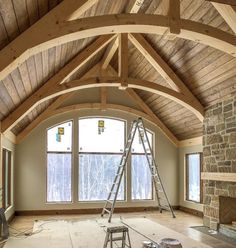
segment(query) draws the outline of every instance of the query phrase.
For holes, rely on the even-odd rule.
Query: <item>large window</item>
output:
[[[125,122],[117,119],[101,118],[86,118],[82,119],[79,119],[79,197],[78,195],[80,201],[98,201],[106,199],[110,190],[118,168],[124,147],[125,137]],[[124,200],[125,197],[124,192],[124,175],[123,177],[117,200]]]
[[[139,133],[138,134],[138,130],[135,135],[134,140],[132,146],[132,157],[131,161],[132,189],[132,199],[135,200],[148,200],[153,199],[152,188],[152,179],[150,170],[146,156],[143,147]],[[148,138],[151,146],[152,148],[152,139],[153,135],[149,132],[147,132]],[[150,152],[149,150],[148,153]]]
[[[202,200],[201,180],[200,178],[202,163],[202,154],[200,153],[197,153],[193,154],[187,154],[186,157],[186,200],[192,201],[200,203]]]
[[[48,129],[47,134],[47,202],[68,202],[72,201],[71,192],[72,156],[72,121],[68,121],[70,122],[63,123],[57,126],[51,127],[53,128]]]
[[[12,152],[6,149],[3,149],[2,152],[2,179],[3,185],[2,190],[2,194],[3,208],[6,209],[11,205],[11,156]]]

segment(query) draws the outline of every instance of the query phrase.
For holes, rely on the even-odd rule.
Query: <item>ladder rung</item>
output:
[[[110,192],[102,213],[102,217],[105,212],[109,214],[109,218],[108,222],[110,222],[112,217],[113,212],[116,202],[119,191],[121,181],[132,145],[134,137],[137,132],[141,137],[142,144],[145,154],[147,158],[148,166],[150,170],[152,178],[152,182],[155,187],[156,198],[158,199],[158,203],[160,210],[167,210],[172,212],[173,217],[175,217],[173,211],[166,194],[165,189],[162,184],[161,178],[159,174],[158,167],[153,156],[153,151],[150,145],[148,136],[147,135],[147,131],[141,118],[137,118],[139,119],[133,122],[131,128],[127,137],[127,141],[122,151],[122,155],[119,163],[117,169],[114,181],[113,181]],[[112,240],[123,240],[123,237],[117,236]],[[111,207],[107,204],[112,204]],[[108,211],[107,207],[110,209]]]
[[[109,214],[110,214],[111,211],[105,208],[103,210]]]
[[[165,205],[165,206],[162,205],[159,207],[168,211],[170,211],[170,207]]]
[[[114,237],[114,239],[113,237],[111,241],[123,241],[125,239],[122,237]]]

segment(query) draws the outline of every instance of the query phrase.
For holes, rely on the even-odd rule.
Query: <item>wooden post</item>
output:
[[[169,25],[170,33],[177,34],[179,34],[181,30],[180,29],[180,0],[169,0],[169,14],[168,12],[169,18]]]
[[[122,89],[122,90],[127,88],[128,87],[126,79],[127,79],[128,75],[128,35],[127,33],[123,33],[119,35],[119,45],[118,66],[118,74],[121,79],[121,86],[118,88]]]

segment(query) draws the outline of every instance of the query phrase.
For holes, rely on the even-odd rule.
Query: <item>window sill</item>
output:
[[[153,199],[131,199],[131,202],[155,202],[155,200]]]
[[[194,204],[203,205],[203,203],[201,202],[194,201],[185,199],[185,202]]]
[[[91,204],[89,203],[94,204],[104,204],[106,200],[96,200],[98,201],[92,200],[94,201],[77,201],[77,203],[82,204]],[[127,203],[127,200],[117,200],[116,203]]]
[[[72,202],[45,202],[46,205],[58,205],[56,204],[61,205],[71,205],[75,202],[70,201]]]

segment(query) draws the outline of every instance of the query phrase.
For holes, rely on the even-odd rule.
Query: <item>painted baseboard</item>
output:
[[[102,212],[102,208],[91,208],[89,209],[68,209],[48,210],[20,210],[15,212],[15,216],[21,216],[40,215],[52,215],[71,214],[99,214]],[[133,212],[152,211],[157,211],[158,209],[158,207],[125,207],[121,208],[117,207],[119,208],[115,208],[115,213],[126,213]],[[174,211],[175,210],[179,209],[179,206],[173,206]]]
[[[179,210],[180,210],[184,212],[189,213],[196,216],[201,217],[203,217],[203,212],[202,212],[198,210],[193,209],[182,206],[179,206]]]
[[[15,217],[15,212],[7,219],[7,223],[10,224]]]
[[[102,212],[102,208],[92,208],[88,209],[65,209],[45,210],[23,210],[17,211],[13,214],[9,220],[9,222],[16,216],[22,216],[43,215],[52,215],[73,214],[99,214]],[[123,208],[115,208],[115,213],[127,213],[133,212],[154,211],[158,211],[158,207],[127,207]],[[189,213],[196,216],[203,217],[203,212],[193,209],[182,206],[172,206],[174,210],[180,210],[184,212]]]

